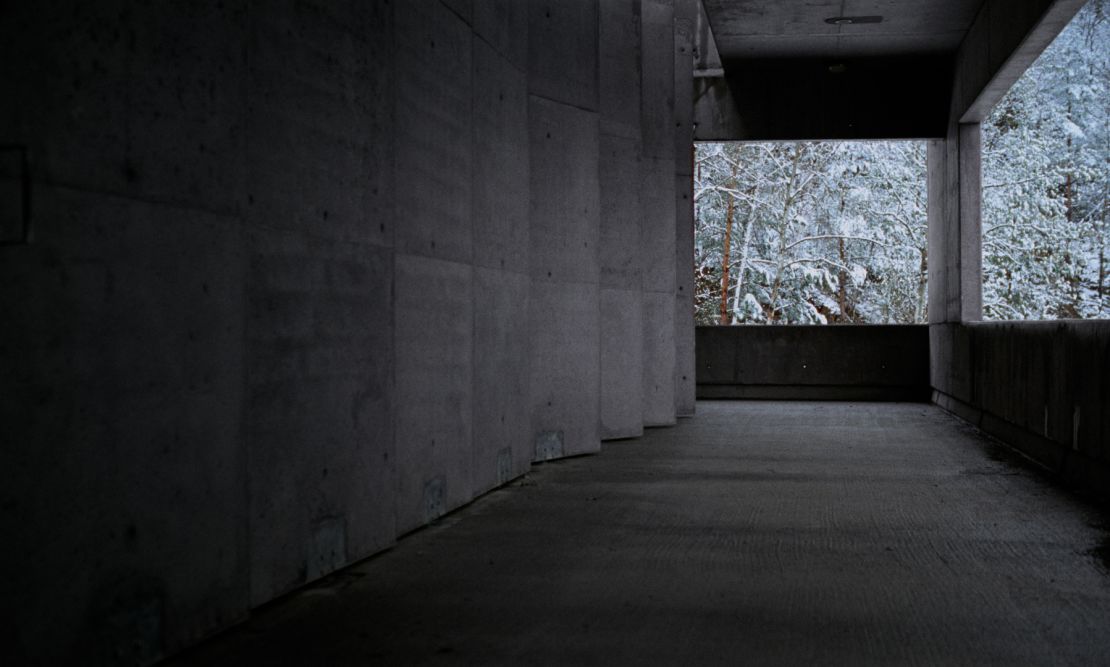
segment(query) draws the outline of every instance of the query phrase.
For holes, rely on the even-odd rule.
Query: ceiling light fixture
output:
[[[883,16],[839,16],[825,19],[826,23],[834,25],[844,25],[867,24],[881,23],[883,20]]]

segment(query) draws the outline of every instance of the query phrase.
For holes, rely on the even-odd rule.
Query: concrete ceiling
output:
[[[797,58],[851,58],[900,55],[941,55],[955,52],[982,4],[982,0],[702,0],[722,60]],[[853,25],[830,25],[825,19],[840,16],[882,16],[882,22]]]

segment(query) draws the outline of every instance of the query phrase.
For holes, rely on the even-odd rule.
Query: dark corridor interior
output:
[[[0,535],[0,664],[13,665],[235,664],[646,663],[1098,664],[1110,654],[1104,523],[1092,509],[996,452],[973,427],[1021,451],[1066,487],[1104,493],[1110,485],[1110,321],[981,322],[980,121],[1084,3],[1079,0],[346,0],[50,1],[0,4]],[[698,331],[694,325],[692,148],[696,142],[879,137],[927,143],[929,323],[907,330]],[[850,399],[838,402],[698,402],[701,398]],[[860,364],[833,363],[846,349]]]

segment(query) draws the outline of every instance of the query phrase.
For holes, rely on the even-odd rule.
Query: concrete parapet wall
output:
[[[1056,322],[1011,322],[934,325],[930,329],[933,362],[932,381],[935,402],[1019,449],[1075,485],[1105,496],[1110,474],[1110,322],[1069,320]]]
[[[697,389],[699,398],[819,399],[832,400],[929,400],[929,337],[925,325],[845,325],[841,326],[718,326],[698,327],[696,331],[697,357]]]

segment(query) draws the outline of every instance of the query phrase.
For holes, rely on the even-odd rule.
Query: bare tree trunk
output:
[[[742,290],[748,261],[751,237],[754,224],[752,215],[755,209],[754,203],[749,205],[748,214],[745,221],[740,250],[740,258],[734,290],[733,311],[732,323],[736,324],[739,320],[739,312],[741,301],[743,297]],[[756,190],[756,186],[752,186],[747,192],[750,201],[754,202],[754,197]]]
[[[768,321],[773,324],[778,320],[778,314],[777,301],[786,262],[786,234],[789,224],[788,217],[795,195],[794,189],[797,183],[798,169],[802,153],[802,146],[799,142],[795,147],[795,151],[792,161],[790,178],[788,182],[780,224],[779,245],[778,259],[775,277],[773,281],[769,304],[770,314]]]
[[[734,212],[734,197],[730,191],[727,195],[726,210],[726,221],[722,262],[722,268],[720,314],[720,325],[728,324],[728,316],[729,310],[728,306],[731,241]],[[733,182],[729,185],[730,189],[735,188],[735,168],[733,168]]]
[[[850,277],[845,270],[842,268],[838,272],[838,290],[837,297],[839,312],[838,320],[842,321],[848,321],[846,283]],[[846,264],[846,258],[845,243],[843,237],[838,239],[838,252],[840,264],[843,268]]]
[[[1105,293],[1105,280],[1107,275],[1105,257],[1105,243],[1100,241],[1099,256],[1098,281],[1097,290],[1099,309],[1099,317],[1103,317],[1106,311],[1104,303]],[[1100,233],[1100,238],[1103,236]]]
[[[917,322],[925,322],[927,317],[927,275],[928,271],[927,256],[927,249],[920,249],[920,262],[917,295]]]

